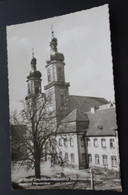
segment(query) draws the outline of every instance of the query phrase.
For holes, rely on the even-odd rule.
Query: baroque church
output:
[[[38,94],[41,98],[50,96],[51,100],[48,106],[48,113],[55,117],[55,122],[60,124],[58,130],[57,141],[59,145],[60,150],[59,151],[60,155],[68,162],[78,169],[84,169],[90,167],[105,167],[109,169],[119,170],[119,164],[118,135],[116,121],[115,105],[112,104],[103,98],[97,97],[90,97],[74,95],[70,95],[69,92],[70,83],[65,81],[65,69],[64,56],[62,53],[58,52],[57,45],[58,44],[57,40],[54,36],[54,32],[52,32],[52,37],[50,43],[50,58],[46,61],[47,79],[47,84],[48,85],[44,86],[45,93],[42,93],[41,79],[42,75],[40,71],[37,70],[36,65],[36,59],[33,55],[31,62],[31,69],[29,74],[27,78],[28,90],[28,94],[25,100],[30,100],[33,95]],[[62,135],[66,135],[66,139],[62,139]]]

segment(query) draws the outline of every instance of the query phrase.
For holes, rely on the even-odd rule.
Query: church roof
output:
[[[100,105],[108,104],[108,101],[106,99],[98,97],[89,97],[83,96],[69,95],[70,103],[70,111],[74,110],[75,108],[79,108],[78,109],[82,111],[80,112],[86,112],[90,111],[91,108],[94,107],[97,109]]]
[[[62,121],[62,123],[64,123],[67,122],[65,123],[70,122],[81,122],[88,121],[88,119],[87,114],[85,114],[77,108],[75,108],[72,112],[67,115]]]
[[[89,127],[87,132],[87,136],[108,136],[115,135],[115,130],[117,130],[116,116],[115,107],[111,107],[109,108],[100,110],[96,110],[96,111],[92,116],[90,120]]]
[[[69,133],[80,132],[84,132],[86,131],[88,127],[89,121],[87,114],[82,113],[79,109],[75,108],[77,109],[75,109],[70,113],[62,120],[60,125],[58,129],[58,133]]]

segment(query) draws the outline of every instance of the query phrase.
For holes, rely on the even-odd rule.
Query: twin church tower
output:
[[[47,77],[47,81],[48,83],[44,88],[46,92],[46,97],[50,97],[49,108],[49,112],[51,112],[55,114],[57,121],[58,122],[66,116],[69,112],[69,89],[68,89],[70,85],[69,83],[65,82],[65,76],[64,67],[65,65],[64,60],[64,56],[63,54],[58,52],[57,47],[57,40],[54,36],[54,32],[52,30],[52,36],[50,44],[51,51],[50,52],[50,58],[46,61]],[[34,52],[32,55],[31,65],[31,69],[29,75],[27,76],[28,90],[28,94],[26,98],[26,100],[30,100],[33,96],[40,94],[42,94],[41,79],[42,74],[36,68],[36,66],[37,62],[35,57],[34,56]]]

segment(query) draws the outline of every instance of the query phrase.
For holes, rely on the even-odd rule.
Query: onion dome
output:
[[[57,40],[58,39],[54,37],[54,33],[52,30],[52,38],[50,44],[51,50],[50,59],[46,61],[48,65],[49,62],[50,64],[50,61],[55,61],[53,60],[60,61],[64,61],[64,55],[63,54],[58,52],[57,49],[57,44],[58,46]]]
[[[40,79],[42,75],[40,72],[41,71],[34,70],[36,71],[30,71],[29,75],[26,77],[29,79],[33,77],[36,78]]]
[[[64,55],[61,53],[58,52],[54,52],[50,54],[50,59],[51,61],[55,60],[60,61],[64,61]]]
[[[37,61],[35,57],[34,58],[34,53],[31,61],[31,70],[28,76],[26,77],[29,79],[33,77],[36,78],[40,79],[42,75],[40,71],[36,70],[36,65]]]

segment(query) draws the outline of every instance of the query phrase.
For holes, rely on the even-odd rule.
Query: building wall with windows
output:
[[[96,167],[101,167],[105,168],[105,167],[109,169],[118,170],[119,168],[119,163],[118,146],[118,138],[115,136],[106,136],[102,137],[89,137],[87,138],[88,148],[87,146],[88,151],[88,155],[89,167],[98,166]]]
[[[61,134],[57,136],[58,147],[57,151],[60,156],[61,154],[62,159],[66,162],[67,166],[68,164],[71,165],[75,166],[77,169],[79,166],[79,160],[78,149],[77,134],[75,133],[69,133],[67,134]]]

